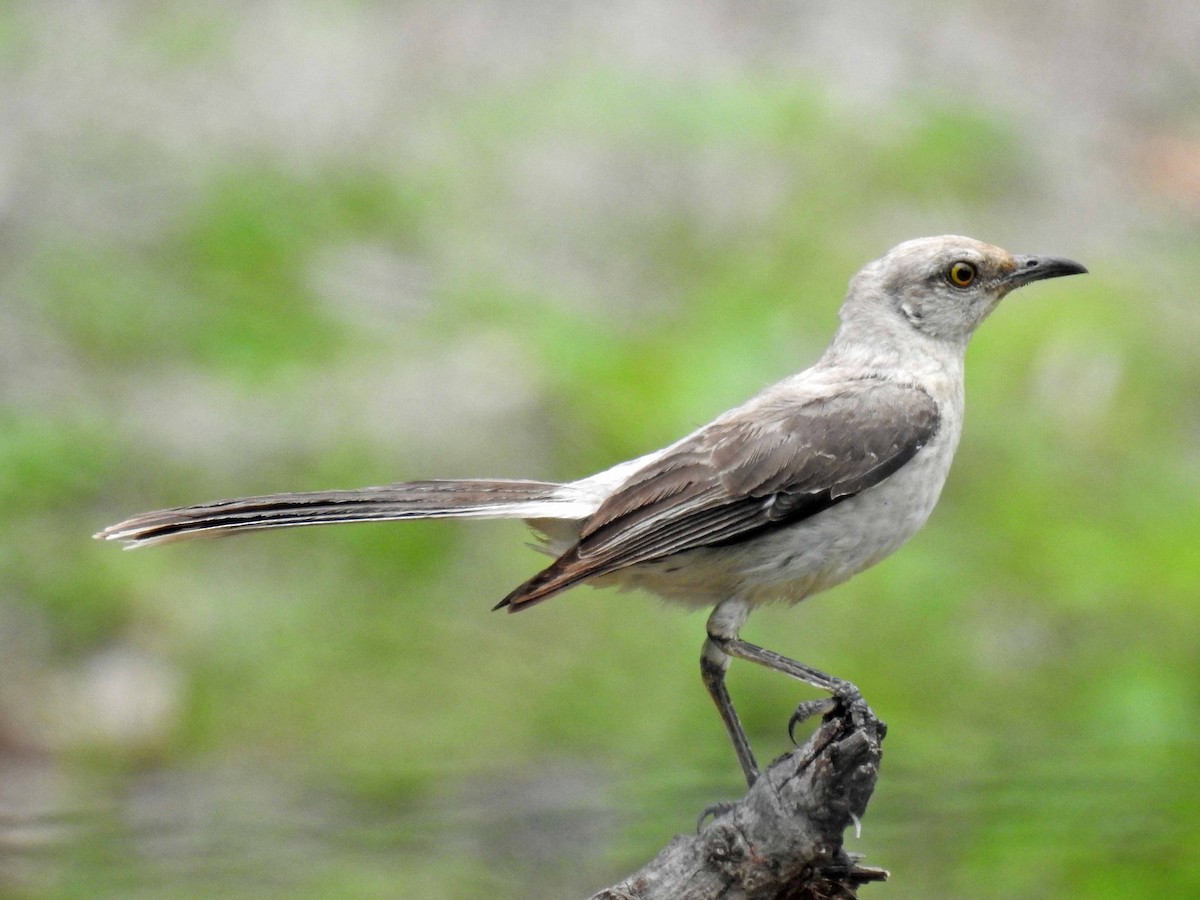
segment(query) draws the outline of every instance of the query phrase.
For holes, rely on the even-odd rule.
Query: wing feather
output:
[[[577,542],[548,567],[512,592],[500,605],[514,610],[542,600],[572,585],[630,566],[693,549],[733,544],[818,513],[885,480],[915,456],[936,433],[939,423],[937,404],[919,387],[874,379],[845,382],[834,393],[797,405],[770,405],[768,400],[720,419],[640,469],[606,499],[584,524]]]

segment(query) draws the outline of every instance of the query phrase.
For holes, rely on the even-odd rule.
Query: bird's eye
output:
[[[977,276],[977,268],[971,263],[964,261],[958,261],[951,264],[947,270],[947,276],[952,285],[961,288],[969,287],[975,280]]]

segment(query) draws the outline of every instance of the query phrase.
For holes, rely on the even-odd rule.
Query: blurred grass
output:
[[[342,330],[334,317],[317,302],[304,275],[317,248],[369,236],[403,251],[414,240],[420,200],[399,195],[396,184],[377,172],[340,170],[300,175],[264,163],[210,175],[194,208],[184,211],[177,223],[135,254],[113,254],[113,248],[50,243],[32,266],[31,280],[52,323],[82,354],[93,354],[99,366],[119,359],[133,365],[199,365],[243,377],[260,376],[299,354],[319,365],[335,357]]]
[[[179,706],[146,736],[102,737],[37,709],[12,716],[12,743],[51,756],[75,783],[67,800],[91,811],[55,843],[66,852],[13,869],[14,896],[151,896],[167,882],[176,896],[519,896],[579,893],[645,858],[709,801],[738,792],[735,764],[696,673],[702,621],[640,598],[583,591],[516,618],[487,608],[538,564],[516,524],[364,526],[126,554],[85,541],[90,530],[143,507],[262,490],[363,484],[439,474],[441,446],[480,473],[572,478],[657,446],[814,358],[829,332],[848,275],[881,247],[859,232],[905,205],[960,217],[1040,190],[1031,151],[998,114],[948,98],[911,97],[889,127],[869,129],[811,84],[762,78],[650,83],[605,66],[478,90],[437,113],[435,125],[449,153],[399,167],[351,155],[309,170],[266,157],[194,171],[195,193],[160,228],[132,243],[93,234],[45,233],[19,273],[31,320],[54,335],[75,368],[68,399],[0,410],[0,499],[6,507],[2,604],[35,617],[23,627],[41,640],[22,651],[40,686],[82,679],[88,659],[116,648],[149,655],[180,676]],[[969,357],[969,418],[961,456],[935,520],[904,553],[803,609],[759,612],[746,636],[856,680],[892,728],[886,769],[860,846],[896,873],[897,896],[1188,896],[1200,883],[1190,850],[1199,830],[1183,775],[1197,766],[1197,486],[1195,318],[1183,323],[1132,261],[1087,260],[1094,274],[1015,296],[981,332]],[[419,267],[418,301],[392,329],[363,325],[340,306],[363,282],[322,288],[319,261],[365,243]],[[763,758],[784,751],[783,723],[802,692],[769,673],[734,669],[731,688]],[[530,785],[551,762],[587,788],[546,808],[486,797],[508,785]],[[478,333],[498,334],[521,350],[522,373],[501,352],[464,374],[440,368],[458,346]],[[524,392],[503,421],[523,438],[468,421],[473,391]],[[380,446],[368,397],[393,392],[405,446]],[[177,33],[163,53],[207,57],[209,40]],[[599,158],[601,185],[570,169],[577,154]],[[348,386],[343,407],[325,409],[322,381]],[[396,356],[427,379],[391,384]],[[759,191],[763,201],[720,208],[720,195]],[[36,689],[8,704],[56,702]],[[139,818],[138,794],[165,806]]]

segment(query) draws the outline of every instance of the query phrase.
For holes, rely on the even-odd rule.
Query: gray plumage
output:
[[[748,782],[756,777],[757,765],[723,684],[730,656],[744,657],[837,693],[846,683],[740,640],[737,633],[753,606],[770,601],[798,602],[863,570],[898,548],[920,528],[936,504],[961,433],[963,410],[963,359],[969,337],[1008,292],[1032,281],[1086,272],[1077,262],[1049,257],[1019,256],[965,237],[945,236],[908,241],[862,269],[851,282],[834,339],[814,367],[778,383],[667,448],[575,482],[476,480],[419,481],[357,490],[268,495],[141,514],[103,530],[96,536],[137,546],[244,531],[301,525],[446,517],[523,519],[544,536],[555,561],[508,594],[498,605],[515,612],[583,582],[645,588],[671,600],[713,608],[702,658],[703,677],[722,715]]]

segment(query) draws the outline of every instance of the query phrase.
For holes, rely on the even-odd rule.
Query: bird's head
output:
[[[860,296],[878,309],[880,303],[888,314],[896,316],[914,330],[931,338],[963,345],[978,326],[1010,291],[1034,281],[1087,272],[1085,266],[1065,258],[1035,255],[1015,255],[992,245],[962,236],[941,236],[910,240],[899,245],[861,271],[851,284],[851,297]]]

